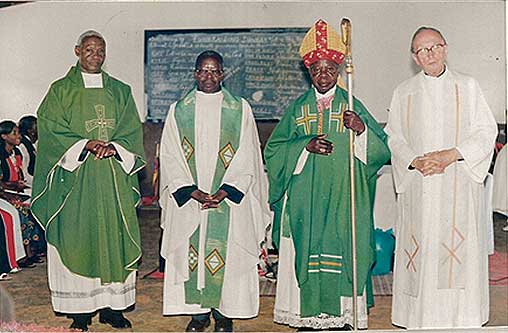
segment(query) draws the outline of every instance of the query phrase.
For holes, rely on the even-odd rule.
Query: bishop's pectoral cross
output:
[[[85,122],[86,131],[89,132],[98,128],[99,132],[98,139],[107,142],[109,139],[108,135],[107,128],[111,129],[115,129],[115,119],[105,119],[105,106],[100,104],[94,106],[97,115],[97,119],[89,120]]]

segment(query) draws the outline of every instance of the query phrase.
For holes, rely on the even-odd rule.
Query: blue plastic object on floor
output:
[[[375,238],[376,252],[376,261],[372,273],[374,275],[381,275],[388,274],[393,268],[393,259],[395,244],[395,238],[392,229],[386,231],[376,228],[374,234]]]

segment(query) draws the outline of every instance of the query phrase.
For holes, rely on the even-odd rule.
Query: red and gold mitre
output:
[[[339,35],[335,29],[322,19],[319,19],[306,34],[300,47],[299,53],[303,60],[304,64],[307,68],[313,63],[319,60],[324,59],[332,61],[338,64],[341,64],[345,56],[346,48]]]

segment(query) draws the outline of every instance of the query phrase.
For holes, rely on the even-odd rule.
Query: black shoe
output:
[[[201,320],[192,319],[188,324],[185,331],[188,332],[203,332],[210,324],[211,323],[209,318],[207,318],[207,319],[203,321]]]
[[[319,331],[323,331],[320,329],[318,329],[310,327],[298,327],[297,330],[297,332],[308,332]]]
[[[77,314],[75,315],[69,315],[68,317],[73,319],[73,321],[71,325],[70,326],[71,329],[76,329],[82,331],[88,331],[88,325],[91,325],[91,315],[81,314]]]
[[[29,258],[25,258],[25,259],[18,261],[18,263],[19,267],[24,268],[35,268],[36,266]]]
[[[224,318],[222,319],[217,319],[215,320],[214,331],[217,332],[233,332],[233,320],[232,320],[228,318]]]
[[[353,331],[353,327],[351,325],[347,324],[343,325],[345,326],[333,328],[329,328],[328,331]]]
[[[131,328],[132,326],[131,322],[124,317],[121,311],[113,310],[108,308],[106,309],[101,309],[99,312],[99,322],[102,323],[111,325],[114,328],[122,329],[127,328]]]
[[[31,263],[36,264],[44,263],[44,260],[41,258],[37,256],[34,256],[30,258]]]

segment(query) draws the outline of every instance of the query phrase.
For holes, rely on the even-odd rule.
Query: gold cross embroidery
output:
[[[86,131],[89,132],[98,128],[99,130],[99,134],[98,139],[106,142],[109,140],[108,135],[107,128],[111,129],[115,129],[115,119],[105,119],[105,106],[100,104],[94,106],[97,115],[97,119],[89,120],[85,122]]]
[[[417,271],[416,266],[414,260],[419,250],[419,245],[416,239],[412,234],[411,237],[411,238],[415,246],[413,253],[409,253],[409,251],[405,249],[404,250],[409,259],[407,264],[405,268],[409,270],[410,265],[414,272],[416,272]]]
[[[447,250],[449,254],[444,260],[444,261],[448,260],[449,257],[452,262],[454,258],[461,265],[461,261],[457,255],[456,252],[463,243],[465,239],[464,237],[459,231],[456,227],[453,227],[452,232],[452,238],[455,234],[459,237],[459,241],[457,245],[453,245],[453,242],[451,248],[446,245],[446,244],[442,243],[443,247]]]
[[[302,114],[300,117],[296,118],[296,125],[298,126],[303,125],[305,132],[308,136],[311,132],[310,127],[310,123],[312,122],[316,122],[317,120],[317,115],[315,114],[310,113],[309,109],[309,105],[306,104],[301,107]]]
[[[330,123],[331,123],[336,120],[336,131],[340,133],[344,132],[343,115],[346,109],[346,105],[342,103],[340,105],[340,109],[342,109],[338,112],[334,112],[332,109],[330,112]]]

